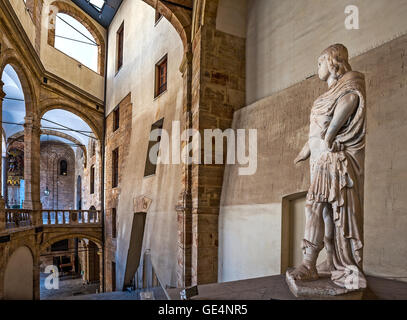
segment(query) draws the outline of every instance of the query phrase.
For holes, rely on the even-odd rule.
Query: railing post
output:
[[[31,224],[36,227],[41,226],[43,225],[42,216],[42,211],[40,210],[34,210],[31,212],[32,216]]]

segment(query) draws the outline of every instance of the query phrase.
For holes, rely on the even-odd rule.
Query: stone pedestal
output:
[[[308,281],[294,280],[290,274],[291,269],[286,272],[286,281],[290,290],[297,298],[307,300],[361,300],[363,297],[363,290],[351,290],[341,287],[337,286],[329,277],[322,277],[317,280],[313,281]]]

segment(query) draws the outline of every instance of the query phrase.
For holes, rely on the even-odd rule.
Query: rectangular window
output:
[[[161,94],[167,90],[167,54],[164,58],[159,61],[156,65],[156,69],[155,73],[156,77],[155,82],[156,80],[155,91],[155,97],[159,96]]]
[[[112,290],[113,292],[116,291],[116,263],[114,262],[112,262],[111,266],[112,286]]]
[[[123,48],[124,42],[124,21],[117,32],[117,64],[116,71],[119,71],[123,64],[123,56],[124,46]]]
[[[161,136],[159,136],[157,140],[158,141],[149,141],[146,160],[144,177],[150,176],[155,174],[156,172],[158,153],[159,152]],[[152,125],[151,130],[151,131],[158,130],[162,130],[163,126],[163,123],[164,119],[161,119]],[[153,150],[157,152],[151,152],[151,151],[154,146],[156,146],[155,150]],[[150,152],[152,153],[151,158],[150,157]]]
[[[113,112],[113,132],[115,132],[118,128],[119,130],[120,120],[120,109],[118,105],[115,110]]]
[[[118,177],[119,159],[119,149],[117,148],[113,151],[112,152],[112,188],[116,188],[118,185],[118,181],[119,175]]]
[[[90,194],[94,194],[95,188],[95,167],[93,166],[91,166],[90,173]]]
[[[111,211],[112,215],[112,238],[116,238],[116,208],[112,208],[112,213]]]

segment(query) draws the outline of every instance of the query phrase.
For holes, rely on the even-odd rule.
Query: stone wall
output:
[[[115,283],[111,269],[112,263],[116,261],[116,241],[117,233],[115,238],[111,237],[113,228],[112,221],[112,211],[114,207],[116,211],[119,204],[119,198],[121,191],[121,182],[123,178],[124,170],[124,165],[127,159],[129,151],[132,126],[132,111],[131,94],[129,94],[118,104],[120,124],[117,130],[113,132],[113,112],[106,118],[106,125],[105,174],[105,255],[105,279],[106,291],[112,291],[112,283]],[[112,188],[112,151],[119,147],[119,172],[118,187]],[[117,221],[116,223],[116,231],[117,229]]]
[[[222,196],[220,220],[220,240],[219,281],[228,281],[277,274],[285,270],[282,261],[285,234],[284,215],[289,214],[282,208],[283,197],[307,191],[309,184],[309,161],[295,167],[293,160],[306,142],[308,131],[310,109],[314,100],[326,89],[326,85],[317,78],[313,77],[236,112],[234,118],[234,128],[258,129],[258,170],[254,176],[239,176],[237,166],[228,166],[225,173]],[[406,233],[407,223],[405,211],[407,204],[405,195],[406,185],[406,153],[404,139],[407,133],[405,104],[407,92],[406,61],[407,36],[403,36],[350,60],[353,69],[365,73],[367,88],[367,138],[365,168],[365,196],[364,233],[365,237],[364,266],[367,274],[405,279],[407,271]]]
[[[43,141],[41,144],[40,154],[41,152],[40,173],[40,194],[42,206],[43,209],[60,209],[71,210],[75,209],[74,197],[75,185],[75,155],[73,150],[69,145],[54,141]],[[67,161],[67,175],[65,176],[60,174],[60,162],[63,160]],[[45,196],[44,192],[47,187],[50,192],[49,196]]]

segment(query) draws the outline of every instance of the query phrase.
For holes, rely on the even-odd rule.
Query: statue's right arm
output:
[[[296,164],[302,161],[304,161],[306,160],[310,157],[311,153],[308,141],[304,146],[300,153],[299,154],[294,161],[294,164]]]

